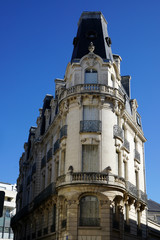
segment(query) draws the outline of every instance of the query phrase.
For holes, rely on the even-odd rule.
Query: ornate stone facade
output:
[[[55,97],[46,94],[43,106],[37,119],[37,127],[31,127],[28,140],[24,147],[25,151],[20,160],[20,171],[17,183],[18,188],[17,203],[17,214],[12,220],[12,225],[15,235],[15,240],[47,239],[74,240],[132,239],[147,238],[147,216],[146,211],[147,203],[145,177],[144,144],[146,140],[143,133],[140,116],[137,111],[137,101],[130,98],[130,76],[120,76],[120,64],[121,58],[117,55],[113,55],[111,49],[111,41],[108,36],[106,20],[100,12],[84,12],[80,18],[77,36],[74,40],[74,49],[71,62],[67,67],[64,79],[55,79],[56,88]],[[103,48],[98,47],[103,45]]]

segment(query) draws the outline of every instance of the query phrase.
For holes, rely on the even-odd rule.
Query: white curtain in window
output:
[[[99,112],[97,107],[93,106],[84,106],[83,111],[83,120],[99,120]]]
[[[97,81],[98,79],[97,71],[90,69],[92,70],[86,70],[85,75],[85,83],[88,84],[95,84],[99,81]]]
[[[98,149],[98,145],[83,145],[82,148],[82,168],[83,172],[98,172],[99,170],[99,166]]]

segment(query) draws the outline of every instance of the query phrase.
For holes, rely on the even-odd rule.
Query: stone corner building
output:
[[[67,67],[64,79],[55,79],[56,88],[55,97],[46,94],[40,115],[37,119],[37,127],[30,127],[28,142],[23,145],[25,150],[20,159],[19,167],[20,171],[17,183],[18,188],[17,203],[17,214],[12,220],[12,226],[15,236],[15,240],[48,239],[67,240],[96,240],[119,239],[146,239],[148,235],[147,202],[145,176],[144,144],[146,140],[142,131],[141,118],[137,111],[137,100],[130,97],[130,76],[120,76],[120,69],[121,56],[112,54],[111,41],[107,31],[107,23],[101,12],[83,12],[78,23],[78,29],[77,36],[73,39],[74,48],[71,60]]]

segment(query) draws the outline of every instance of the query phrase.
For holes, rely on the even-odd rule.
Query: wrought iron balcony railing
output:
[[[60,130],[60,139],[63,137],[67,137],[67,125],[64,125]]]
[[[121,138],[119,139],[123,140],[123,130],[119,127],[121,126],[115,125],[113,127],[113,134],[115,138]]]
[[[79,225],[82,226],[98,226],[99,228],[100,224],[100,218],[87,218],[81,217],[79,221]]]
[[[123,145],[125,149],[129,152],[130,152],[130,144],[128,140],[124,138]]]
[[[38,207],[42,202],[52,195],[55,194],[55,183],[52,183],[41,192],[40,193],[39,195],[35,197],[34,202],[34,208]]]
[[[137,187],[128,181],[126,181],[126,190],[135,197],[137,198],[138,194],[137,196]]]
[[[45,167],[46,165],[46,156],[44,156],[41,161],[41,169]]]
[[[140,190],[138,190],[138,198],[144,202],[147,203],[147,194]]]
[[[136,159],[139,163],[140,161],[140,154],[135,148],[135,161]]]
[[[101,121],[97,120],[83,120],[85,121],[80,121],[80,132],[101,132],[102,130],[102,125]]]
[[[47,153],[47,162],[51,160],[52,158],[52,149],[51,147]]]
[[[16,215],[11,218],[11,226],[17,223],[17,221],[21,219],[23,217],[28,215],[29,211],[29,206],[28,205],[26,206],[16,213]]]
[[[54,153],[58,150],[60,146],[60,142],[59,139],[55,142],[54,147]]]

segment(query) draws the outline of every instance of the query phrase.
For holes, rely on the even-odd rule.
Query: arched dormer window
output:
[[[96,70],[94,69],[86,69],[85,74],[85,79],[84,83],[87,84],[94,84],[98,83],[98,74]]]
[[[100,225],[99,212],[99,202],[96,196],[84,196],[86,197],[82,197],[80,201],[80,226],[98,226]]]

